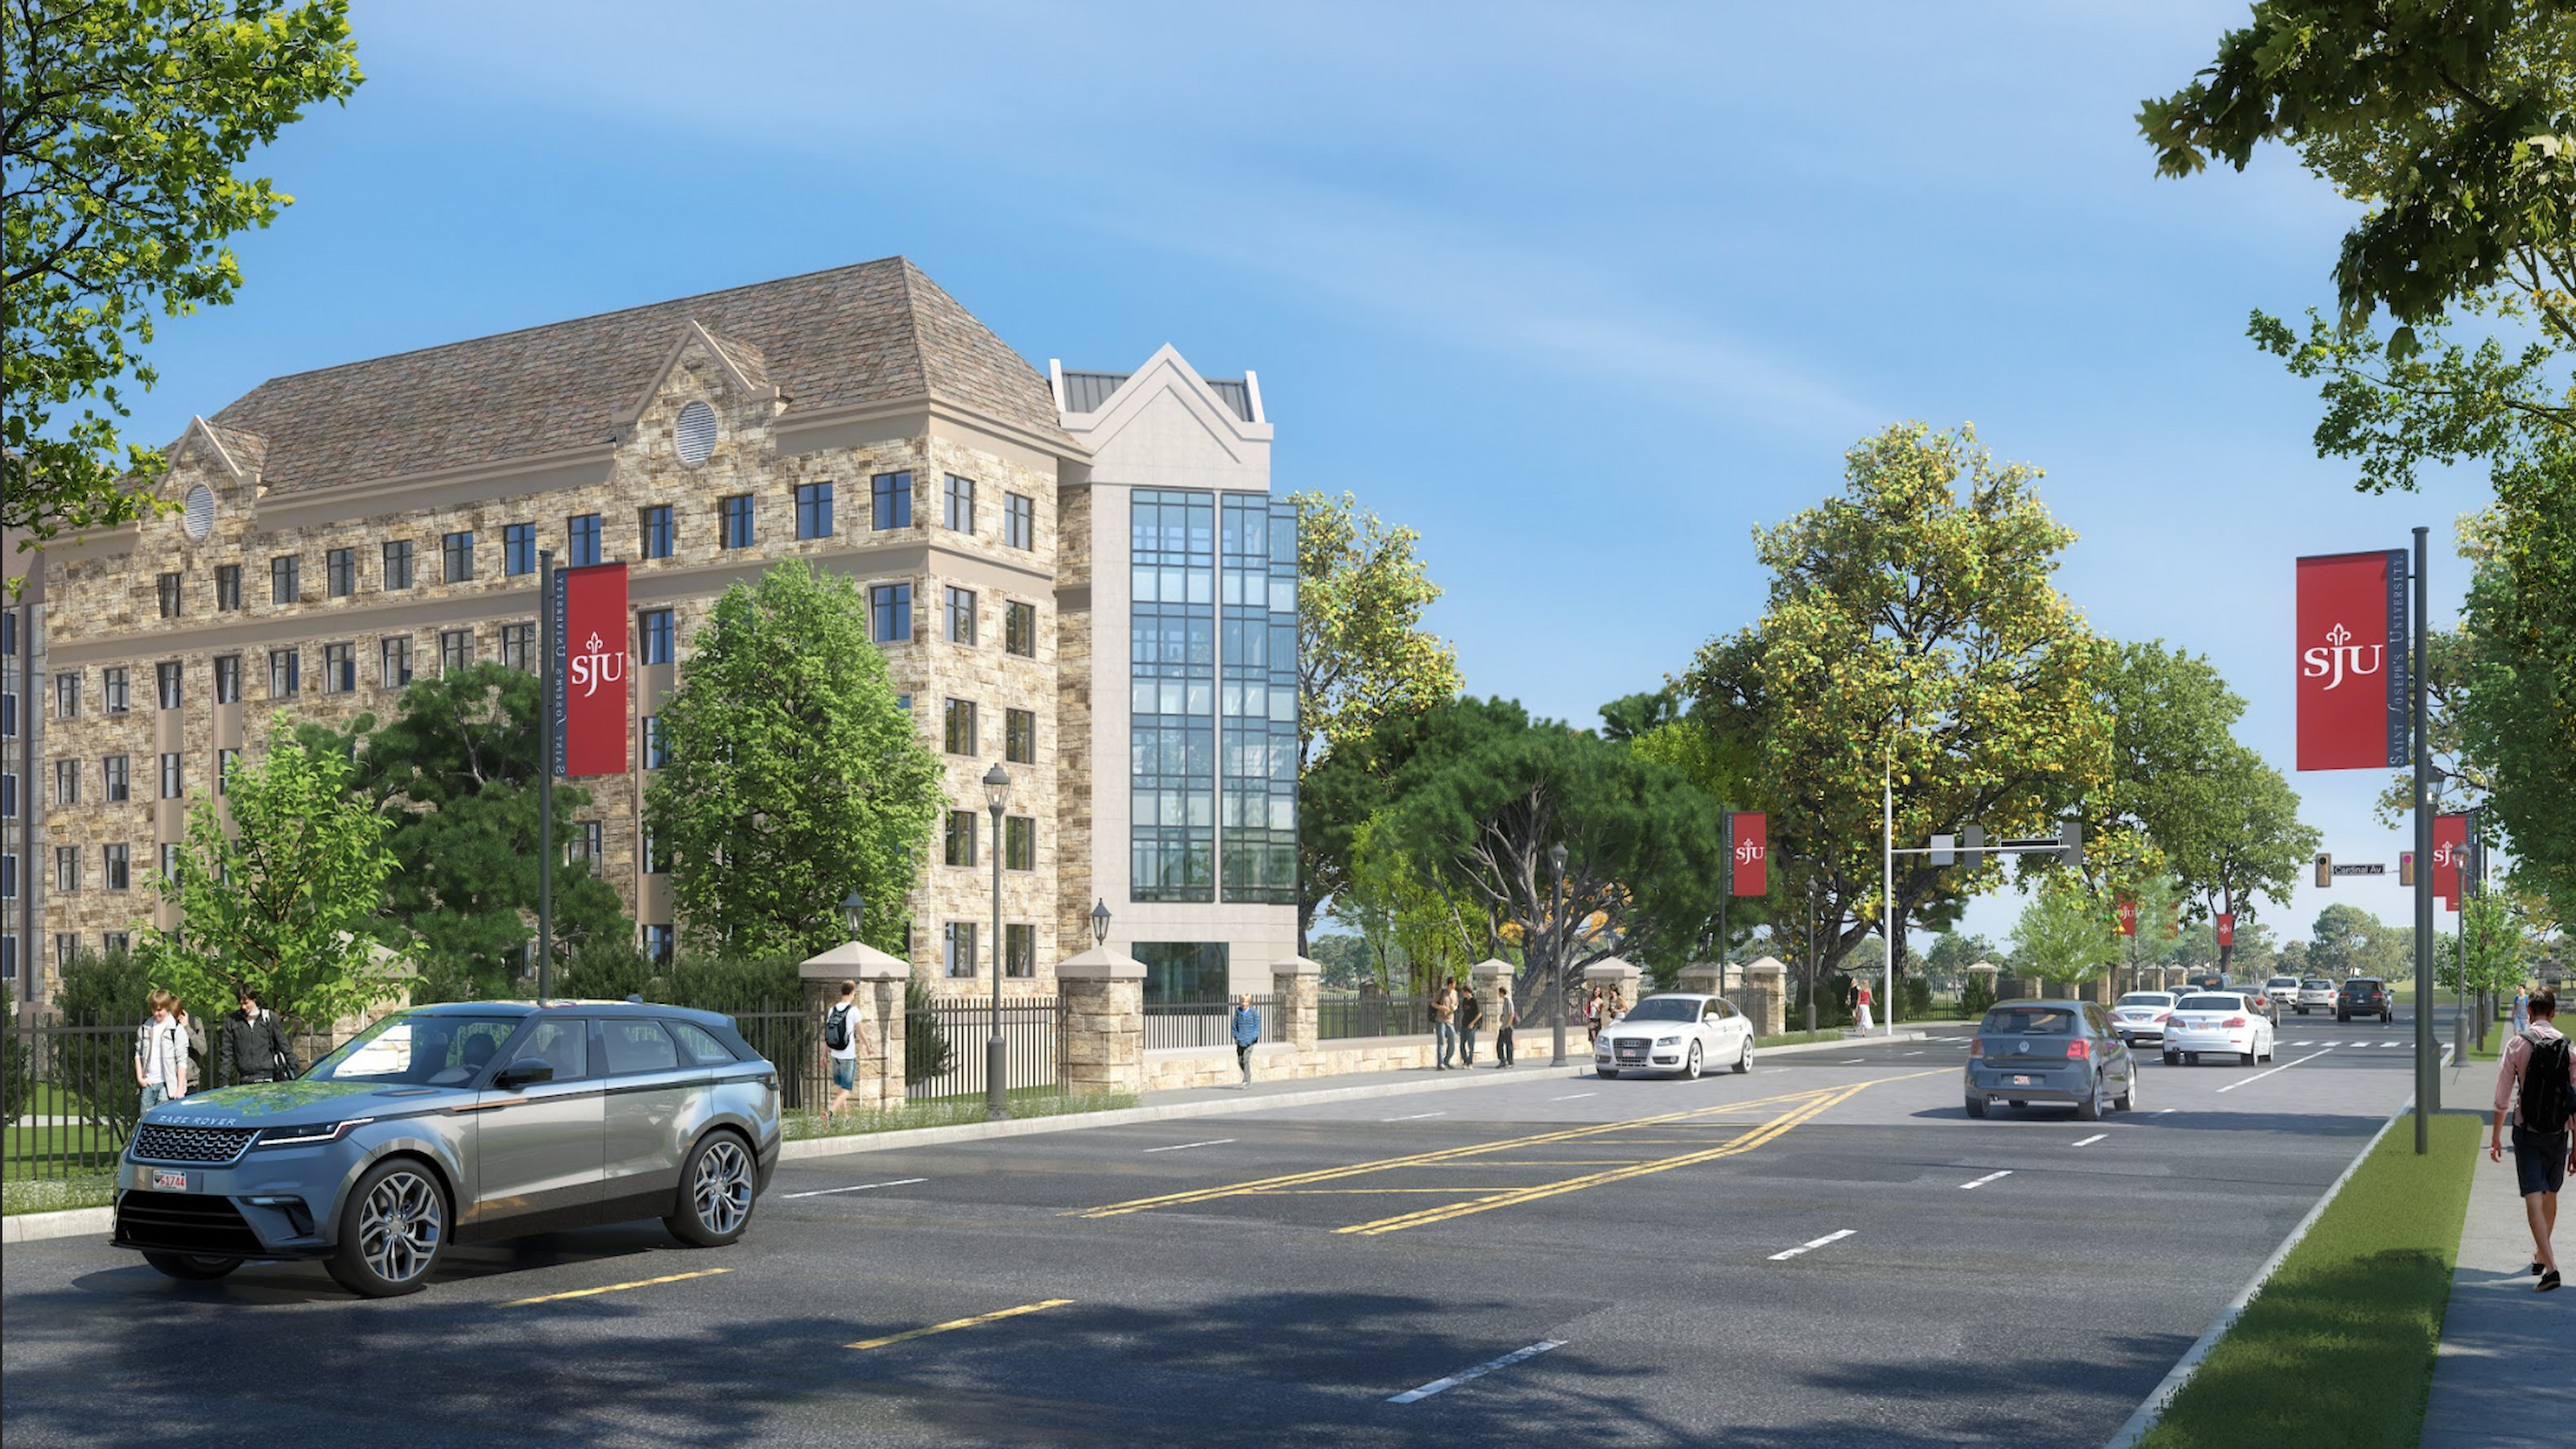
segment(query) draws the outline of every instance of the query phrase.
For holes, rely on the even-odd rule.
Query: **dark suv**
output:
[[[2345,981],[2338,990],[2336,998],[2336,1020],[2345,1022],[2355,1016],[2377,1016],[2383,1024],[2393,1021],[2393,1004],[2387,988],[2381,980],[2365,977],[2354,977]]]

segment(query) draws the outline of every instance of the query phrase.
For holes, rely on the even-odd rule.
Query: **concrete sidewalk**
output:
[[[2422,1449],[2519,1449],[2523,1446],[2565,1446],[2576,1419],[2576,1378],[2569,1374],[2569,1357],[2576,1354],[2576,1286],[2537,1294],[2528,1270],[2532,1246],[2510,1146],[2502,1163],[2488,1162],[2482,1142],[2478,1156],[2424,1422]],[[2554,1241],[2564,1267],[2576,1256],[2576,1214],[2565,1200]]]

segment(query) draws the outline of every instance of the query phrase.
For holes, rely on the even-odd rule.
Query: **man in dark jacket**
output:
[[[223,1059],[235,1083],[265,1083],[293,1077],[297,1070],[280,1019],[262,1004],[253,989],[241,993],[238,1010],[226,1017],[223,1028]]]
[[[1460,1040],[1462,1065],[1472,1066],[1476,1033],[1483,1024],[1484,1011],[1481,1002],[1471,985],[1459,992],[1455,1019]]]

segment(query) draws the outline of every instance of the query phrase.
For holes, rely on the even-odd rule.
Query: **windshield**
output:
[[[2122,1006],[2136,1006],[2159,1007],[2168,1005],[2173,999],[2169,994],[2158,992],[2138,992],[2127,994],[2121,997],[2118,1004]]]
[[[2184,998],[2176,1009],[2186,1011],[2237,1011],[2243,1009],[2244,1004],[2241,998],[2233,995],[2198,995]]]
[[[1695,1020],[1699,1014],[1699,1002],[1688,998],[1657,998],[1644,999],[1626,1013],[1625,1021],[1657,1021],[1686,1022]]]
[[[2298,983],[2296,978],[2287,976],[2275,976],[2267,984],[2274,987],[2289,986],[2296,986]]]
[[[2040,1007],[1995,1008],[1985,1018],[1980,1031],[1994,1035],[2070,1035],[2074,1029],[2074,1012],[2064,1008]]]
[[[2332,982],[2321,978],[2311,978],[2302,983],[2303,989],[2318,990],[2331,989]]]
[[[304,1079],[434,1085],[460,1085],[473,1079],[520,1023],[518,1018],[397,1013],[378,1021],[318,1062]]]

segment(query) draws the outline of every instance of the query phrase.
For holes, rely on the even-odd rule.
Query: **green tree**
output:
[[[1767,610],[1757,627],[1703,647],[1687,679],[1695,719],[1724,737],[1758,742],[1762,802],[1772,811],[1775,858],[1790,861],[1798,893],[1812,877],[1830,931],[1821,939],[1823,968],[1831,970],[1877,925],[1881,910],[1881,784],[1891,784],[1900,842],[1976,822],[1996,836],[2045,830],[2106,780],[2109,724],[2095,689],[2106,648],[2052,584],[2057,556],[2074,538],[2038,501],[2035,468],[1995,464],[1968,428],[1945,434],[1907,423],[1865,439],[1847,455],[1844,493],[1757,536],[1757,554],[1773,574]],[[1899,918],[1935,926],[2002,872],[1995,860],[1976,870],[1899,856],[1892,884]]]
[[[2075,986],[2095,979],[2120,958],[2121,946],[2100,903],[2071,876],[2057,872],[2041,879],[2031,891],[2011,935],[2012,959],[2017,971],[2056,985]]]
[[[854,582],[789,559],[727,589],[679,670],[679,686],[658,711],[671,760],[648,784],[644,813],[671,870],[674,902],[690,938],[704,948],[741,956],[820,951],[847,937],[839,902],[851,888],[882,906],[868,915],[863,935],[882,950],[901,951],[905,921],[881,904],[902,900],[944,801],[940,764],[917,740],[911,715],[898,703],[882,657],[868,639],[864,605]]]
[[[361,81],[342,0],[120,0],[91,4],[27,0],[0,8],[0,150],[8,179],[0,219],[0,288],[5,288],[5,351],[0,370],[0,525],[29,548],[59,534],[109,526],[153,509],[152,495],[131,483],[161,470],[158,452],[120,439],[121,382],[151,386],[155,320],[229,302],[242,277],[226,238],[270,223],[293,198],[235,171],[314,103],[345,99]]]
[[[423,978],[452,983],[468,996],[508,995],[534,937],[539,880],[540,684],[535,675],[488,662],[415,680],[402,692],[394,718],[380,727],[372,714],[360,714],[343,732],[308,723],[298,731],[308,746],[331,749],[352,760],[352,786],[391,822],[387,841],[398,866],[389,884],[386,939],[416,942]],[[576,857],[559,860],[554,880],[553,921],[559,959],[602,943],[631,944],[634,931],[614,888],[595,874],[593,861]],[[573,838],[573,818],[592,798],[581,788],[560,781],[553,795],[557,845]]]
[[[1329,933],[1314,937],[1310,944],[1311,957],[1323,967],[1322,986],[1335,989],[1351,989],[1371,981],[1382,987],[1388,983],[1377,972],[1376,958],[1367,941],[1359,936],[1346,933]]]
[[[2313,925],[2305,959],[2308,970],[2337,979],[2354,972],[2366,972],[2376,938],[2385,929],[2375,917],[2358,907],[2338,902],[2322,908]]]
[[[1962,978],[1968,967],[1981,962],[2000,966],[2005,964],[2005,957],[1991,941],[1981,935],[1951,931],[1940,934],[1926,953],[1925,959],[1928,970],[1938,976],[1954,980]]]
[[[2235,916],[2235,942],[2222,948],[2212,935],[2213,956],[2222,971],[2234,971],[2237,953],[2260,943],[2258,915],[2262,898],[2287,909],[2301,869],[2311,861],[2322,836],[2299,820],[2299,799],[2283,776],[2254,750],[2230,743],[2206,773],[2174,780],[2175,793],[2195,799],[2197,806],[2166,823],[2166,860],[2204,923],[2222,912]]]
[[[2552,916],[2563,927],[2576,921],[2576,748],[2563,743],[2556,722],[2576,710],[2576,679],[2566,669],[2550,667],[2528,635],[2516,639],[2516,595],[2523,578],[2494,559],[2491,527],[2475,519],[2463,534],[2476,568],[2463,617],[2467,681],[2455,712],[2462,755],[2484,768],[2485,819],[2512,840],[2514,884],[2547,905],[2535,914]]]
[[[1364,824],[1355,836],[1353,864],[1343,917],[1359,928],[1373,953],[1377,978],[1392,985],[1400,972],[1415,990],[1434,991],[1439,981],[1456,977],[1479,957],[1489,921],[1480,908],[1470,918],[1433,872],[1425,869],[1407,850],[1390,822],[1381,816]]]
[[[155,889],[182,912],[179,930],[147,929],[143,953],[153,974],[188,1002],[223,1008],[249,988],[289,1023],[316,1030],[396,995],[400,983],[370,936],[395,860],[385,841],[389,822],[350,789],[350,765],[334,751],[308,747],[282,712],[272,715],[261,755],[236,761],[222,780],[222,796],[201,790],[190,799],[185,840],[173,875],[155,878]]]

